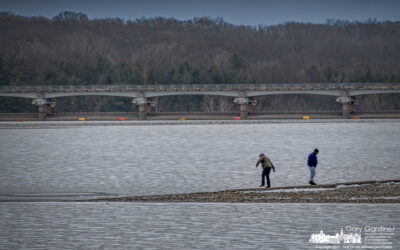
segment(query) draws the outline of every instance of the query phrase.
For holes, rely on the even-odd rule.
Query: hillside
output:
[[[198,18],[184,21],[162,18],[146,18],[124,21],[118,18],[89,20],[84,13],[64,12],[53,18],[17,16],[3,11],[0,15],[0,85],[59,85],[92,84],[214,84],[280,82],[284,83],[305,82],[400,82],[400,22],[350,22],[330,19],[324,24],[288,23],[272,26],[237,26],[227,23],[222,19]],[[129,99],[105,97],[57,98],[57,111],[131,111],[136,108]],[[309,96],[305,98],[294,95],[289,98],[277,96],[271,97],[260,97],[256,110],[341,109],[333,98]],[[234,105],[222,105],[233,100],[217,98],[216,102],[221,104],[211,108],[206,105],[208,97],[197,96],[159,98],[158,111],[225,111],[235,109]],[[359,109],[400,109],[400,102],[397,95],[376,95],[361,97]],[[34,109],[28,100],[0,98],[0,112],[20,112]]]

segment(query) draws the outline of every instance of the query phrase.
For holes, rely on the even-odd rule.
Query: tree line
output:
[[[171,18],[141,18],[133,20],[123,20],[119,18],[89,19],[86,14],[66,11],[52,18],[19,16],[9,12],[0,12],[0,85],[22,86],[27,85],[130,84],[136,85],[159,84],[226,84],[249,83],[271,83],[392,82],[400,82],[400,22],[379,22],[372,20],[361,22],[353,22],[329,19],[325,24],[317,24],[290,22],[278,25],[237,26],[226,22],[221,18],[196,18],[188,20],[178,20]],[[157,111],[227,111],[238,108],[234,105],[228,105],[227,97],[178,96],[158,98]],[[57,99],[57,111],[132,111],[136,109],[129,99],[113,97],[72,97]],[[334,109],[341,108],[338,104],[326,97],[313,96],[301,97],[294,95],[288,97],[276,96],[260,97],[255,110]],[[373,95],[360,98],[360,109],[370,109],[379,108],[400,109],[400,102],[397,95]],[[20,112],[26,109],[29,102],[7,98],[0,98],[0,112]]]

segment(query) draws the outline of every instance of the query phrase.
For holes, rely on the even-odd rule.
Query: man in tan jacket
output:
[[[275,172],[275,167],[269,158],[267,157],[262,153],[259,156],[259,160],[257,161],[256,168],[257,168],[260,163],[263,169],[261,176],[262,179],[260,187],[266,186],[265,185],[265,177],[267,180],[267,188],[271,187],[270,186],[270,182],[269,175],[272,167],[273,172]]]

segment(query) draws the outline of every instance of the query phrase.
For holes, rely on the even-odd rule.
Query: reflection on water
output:
[[[307,184],[308,172],[306,165],[306,156],[317,146],[320,150],[316,179],[320,183],[332,183],[350,181],[391,179],[400,178],[400,122],[303,123],[251,124],[231,125],[111,126],[46,128],[38,129],[0,129],[0,195],[20,194],[63,193],[87,193],[132,194],[136,195],[220,190],[234,188],[245,188],[259,186],[261,170],[254,167],[259,153],[263,152],[271,158],[277,168],[277,172],[271,174],[272,186],[277,186]]]
[[[399,235],[400,219],[399,205],[391,204],[370,205],[365,204],[240,204],[202,203],[198,204],[128,203],[0,203],[0,249],[176,249],[315,249],[315,244],[309,243],[310,236],[322,230],[328,234],[334,235],[347,226],[356,227],[374,226],[396,227],[395,235],[390,241],[394,249],[400,249],[400,239]],[[361,237],[366,238],[364,232]]]

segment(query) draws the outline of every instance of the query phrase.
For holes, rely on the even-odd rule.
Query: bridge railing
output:
[[[177,85],[62,85],[40,86],[0,86],[0,93],[17,93],[40,92],[113,92],[136,91],[227,91],[231,90],[238,91],[244,91],[249,90],[256,91],[291,90],[342,90],[381,89],[400,89],[400,83],[267,83],[263,84],[199,84]]]

